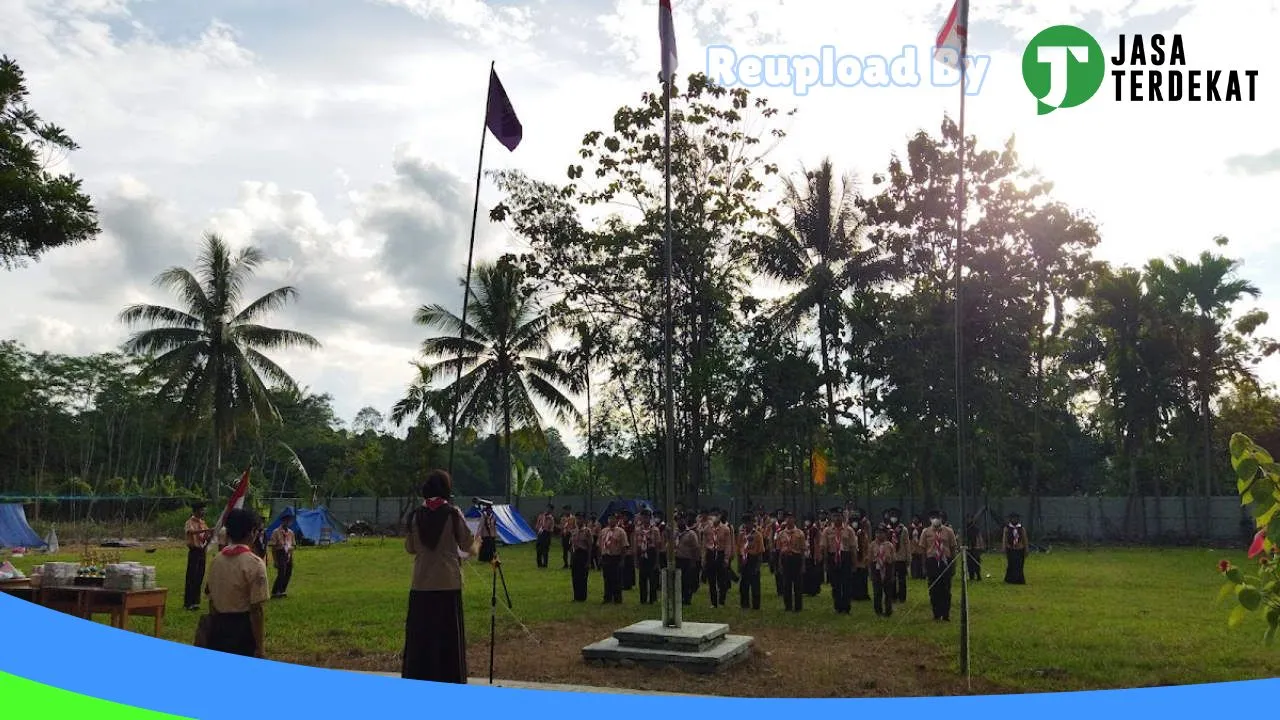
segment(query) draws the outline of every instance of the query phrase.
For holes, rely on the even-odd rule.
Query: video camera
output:
[[[481,512],[488,513],[493,513],[492,509],[495,504],[494,501],[481,498],[472,498],[473,507],[478,508]]]

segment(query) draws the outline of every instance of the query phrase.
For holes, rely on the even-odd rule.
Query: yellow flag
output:
[[[811,466],[814,486],[824,486],[826,479],[826,475],[828,463],[824,455],[819,450],[815,449],[812,453],[811,458]]]

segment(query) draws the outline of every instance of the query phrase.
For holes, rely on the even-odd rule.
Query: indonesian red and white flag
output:
[[[668,82],[673,80],[677,68],[678,62],[672,11],[670,0],[659,0],[659,26],[661,49],[661,81]]]
[[[247,492],[249,486],[250,468],[247,467],[241,476],[227,504],[210,534],[206,547],[216,542],[219,532],[224,526],[228,514],[235,509],[243,509]]]
[[[967,51],[968,0],[956,0],[936,40],[934,59],[955,69],[959,69],[961,60]]]

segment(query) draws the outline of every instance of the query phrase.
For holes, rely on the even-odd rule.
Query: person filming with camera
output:
[[[461,555],[465,552],[475,553],[475,539],[460,508],[450,502],[452,487],[450,475],[442,469],[429,473],[422,489],[423,503],[407,517],[406,551],[415,557],[406,623],[401,677],[407,679],[462,684],[467,682],[466,642],[463,618]]]

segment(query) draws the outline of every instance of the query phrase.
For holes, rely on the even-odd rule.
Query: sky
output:
[[[165,267],[192,264],[204,232],[216,232],[235,245],[255,244],[268,255],[253,289],[293,284],[301,298],[273,323],[312,333],[325,345],[322,351],[283,353],[279,362],[310,391],[332,393],[337,414],[348,423],[364,405],[388,412],[413,378],[411,363],[424,332],[410,318],[424,302],[458,307],[466,258],[489,63],[494,62],[525,130],[516,152],[486,143],[485,170],[515,169],[560,184],[586,131],[611,127],[613,112],[653,89],[659,64],[656,0],[0,0],[0,52],[17,60],[27,74],[31,104],[45,119],[63,126],[82,148],[61,162],[83,179],[99,210],[103,235],[92,243],[55,251],[29,267],[0,274],[0,337],[17,338],[36,351],[83,353],[112,350],[128,335],[115,316],[129,302],[171,302],[150,283]],[[1271,50],[1280,1],[1072,0],[1039,3],[973,0],[969,52],[987,57],[982,85],[967,99],[966,130],[988,149],[1015,135],[1020,159],[1055,183],[1054,197],[1095,217],[1103,237],[1097,256],[1118,263],[1138,263],[1163,254],[1199,255],[1220,234],[1264,296],[1255,304],[1276,317],[1266,334],[1280,335],[1280,221],[1273,209],[1280,190],[1280,56]],[[897,57],[913,45],[925,82],[915,87],[817,86],[801,97],[790,87],[755,87],[777,106],[798,110],[771,159],[791,173],[830,156],[836,167],[868,183],[920,128],[936,134],[944,114],[958,112],[959,91],[929,84],[931,48],[951,3],[923,0],[883,3],[816,0],[673,0],[680,73],[707,71],[710,46],[729,46],[737,56],[815,55],[832,45],[839,55]],[[1120,34],[1181,34],[1189,70],[1258,70],[1254,103],[1117,103],[1110,77],[1089,103],[1041,116],[1022,79],[1022,50],[1040,30],[1063,23],[1089,30],[1110,57]],[[502,198],[488,181],[482,184],[476,259],[489,260],[521,244],[505,227],[487,221],[487,210]],[[1263,366],[1263,379],[1280,382],[1280,358]],[[572,428],[562,428],[571,447],[580,445]]]

